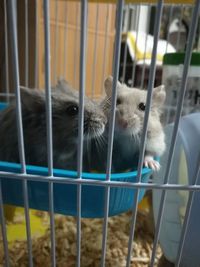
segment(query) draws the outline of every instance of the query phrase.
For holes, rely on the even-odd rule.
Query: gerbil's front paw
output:
[[[150,168],[154,171],[159,171],[160,169],[160,165],[158,161],[154,160],[152,156],[145,156],[144,159],[144,166],[148,168]]]

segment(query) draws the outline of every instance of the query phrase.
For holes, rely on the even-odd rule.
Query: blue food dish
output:
[[[67,179],[71,178],[73,179],[77,179],[77,171],[71,171],[58,169],[54,169],[53,172],[54,176],[54,180],[59,179],[66,179],[66,183],[54,182],[53,192],[54,200],[54,212],[67,215],[77,216],[77,190],[78,186],[77,184],[67,183]],[[27,179],[28,189],[29,207],[33,209],[48,211],[49,209],[49,179],[44,179],[48,174],[48,168],[36,166],[26,165],[26,174],[35,175],[36,181]],[[105,186],[93,185],[86,185],[82,185],[81,208],[81,216],[87,218],[100,218],[104,216],[104,204],[106,188]],[[136,189],[134,189],[123,187],[111,187],[110,190],[109,215],[110,216],[116,215],[131,209],[134,203],[134,198]],[[8,204],[18,206],[24,206],[23,187],[23,178],[13,178],[11,173],[10,177],[1,178],[2,191],[4,204]],[[130,182],[135,184],[137,176],[137,171],[131,171],[133,172],[117,173],[111,174],[111,181]],[[0,162],[0,171],[12,173],[21,173],[21,165],[17,163]],[[106,174],[90,173],[82,173],[82,179],[102,181],[106,181]],[[148,182],[149,178],[153,171],[147,168],[142,168],[142,177],[141,181],[144,183]],[[139,201],[141,201],[145,193],[145,189],[140,189],[139,194]],[[0,110],[4,109],[7,105],[4,103],[0,103]],[[37,176],[44,176],[42,181],[37,181]]]

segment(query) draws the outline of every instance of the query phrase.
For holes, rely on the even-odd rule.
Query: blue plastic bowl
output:
[[[102,186],[92,185],[82,185],[81,212],[81,217],[92,218],[99,218],[104,216],[104,204],[106,188]],[[74,184],[64,184],[54,182],[54,209],[55,213],[76,216],[77,214],[77,190],[78,186]],[[109,215],[110,216],[116,215],[126,211],[132,208],[134,201],[134,195],[137,190],[123,187],[111,187],[110,192]],[[49,201],[48,180],[45,181],[28,181],[28,185],[29,207],[38,210],[49,211]],[[23,191],[23,183],[22,179],[15,179],[11,177],[9,178],[1,178],[3,199],[4,203],[19,206],[24,206]],[[111,181],[136,182],[137,171],[132,172],[123,173],[115,174],[117,173],[111,175]],[[0,162],[0,171],[16,173],[20,173],[21,169],[21,165],[16,163]],[[71,171],[58,169],[54,169],[54,177],[61,177],[64,179],[72,178],[77,179],[77,171]],[[48,176],[48,169],[44,167],[32,166],[27,165],[26,167],[27,173],[42,176]],[[98,180],[102,181],[106,179],[106,174],[88,173],[82,173],[82,179]],[[147,168],[143,168],[141,182],[148,182],[149,178],[153,171]],[[139,193],[139,201],[144,197],[145,190],[141,189]],[[5,108],[5,104],[0,105],[0,109]]]

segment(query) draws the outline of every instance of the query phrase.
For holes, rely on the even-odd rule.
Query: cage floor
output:
[[[130,225],[131,213],[129,212],[121,215],[109,218],[108,229],[107,251],[106,256],[106,267],[122,267],[126,266],[126,259]],[[75,266],[76,260],[76,220],[74,217],[55,215],[56,239],[56,258],[58,267],[70,267]],[[81,256],[81,266],[86,267],[93,267],[100,266],[101,253],[102,233],[103,219],[82,219],[82,233]],[[138,214],[136,226],[135,238],[131,263],[131,267],[147,267],[149,264],[151,254],[153,238],[152,229],[152,220],[150,212],[145,211],[140,209]],[[50,244],[49,221],[48,213],[44,212],[36,212],[35,215],[40,219],[42,224],[46,229],[45,233],[37,235],[31,224],[33,240],[33,258],[34,266],[38,267],[47,266],[51,266],[50,261]],[[26,240],[16,240],[9,243],[9,252],[11,264],[11,267],[28,267],[28,262],[26,244]],[[167,263],[160,260],[162,253],[160,247],[158,247],[155,264],[154,266],[167,267]],[[17,224],[24,220],[24,216],[15,215],[12,225]],[[3,256],[2,241],[0,244],[0,266],[3,266]]]

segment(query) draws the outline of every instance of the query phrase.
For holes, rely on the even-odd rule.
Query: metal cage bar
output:
[[[74,86],[76,86],[77,70],[77,52],[76,52],[78,48],[78,44],[77,39],[78,41],[78,36],[79,32],[78,34],[79,17],[79,2],[77,2],[76,5],[76,30],[74,38],[74,42],[76,47],[75,49],[74,58],[74,76],[73,78]]]
[[[180,42],[180,31],[179,29],[178,33],[176,45],[176,50],[179,46]],[[184,6],[182,4],[181,8],[180,19],[180,21],[182,21],[184,12]]]
[[[174,5],[173,5],[171,6],[170,6],[169,21],[169,23],[171,23],[174,11]],[[169,33],[170,33],[168,29],[168,31],[166,41],[167,41],[166,46],[165,53],[166,55],[167,51],[169,43]]]
[[[149,77],[149,81],[147,91],[147,95],[145,111],[143,126],[143,130],[141,138],[141,142],[140,149],[138,166],[137,173],[137,181],[141,183],[141,178],[143,162],[144,159],[145,147],[147,132],[148,122],[150,111],[152,98],[153,86],[155,77],[156,65],[157,43],[158,43],[160,28],[161,19],[163,7],[163,0],[158,0],[157,5],[157,9],[154,27],[154,42],[153,47],[151,64]],[[136,192],[132,211],[131,228],[129,239],[128,251],[127,262],[126,266],[129,267],[130,265],[131,256],[132,252],[132,244],[134,237],[135,226],[137,214],[137,210],[139,193],[139,188]]]
[[[9,99],[10,97],[14,97],[15,95],[14,93],[8,93],[8,94],[7,93],[0,93],[0,96],[7,96],[8,95],[9,96]],[[9,95],[8,94],[9,94]]]
[[[3,206],[2,188],[1,178],[0,180],[0,221],[2,234],[3,244],[5,259],[5,266],[8,267],[10,266],[9,261],[9,256],[8,243],[6,231],[6,226],[4,213]]]
[[[80,74],[79,97],[79,103],[78,126],[78,148],[77,171],[77,175],[78,175],[77,179],[82,179],[83,147],[84,122],[84,101],[85,91],[86,69],[86,62],[87,28],[87,11],[88,5],[87,0],[82,0],[81,5],[81,21],[80,44]],[[81,255],[81,201],[82,189],[81,184],[79,184],[77,190],[77,264],[76,262],[77,267],[81,266],[80,265]]]
[[[94,39],[95,37],[94,46],[93,57],[93,61],[92,74],[93,72],[92,79],[92,84],[91,88],[92,93],[91,95],[92,99],[94,98],[95,88],[94,89],[96,78],[96,70],[97,54],[97,46],[98,34],[99,18],[99,4],[97,4],[96,11],[96,18],[95,31],[95,35]]]
[[[29,85],[29,29],[28,12],[28,0],[25,0],[25,66],[24,64],[25,68],[25,86],[28,87]]]
[[[139,5],[138,7],[137,5],[136,12],[137,10],[136,17],[136,23],[135,21],[136,25],[136,31],[135,46],[135,55],[134,60],[132,66],[133,70],[132,68],[132,79],[131,86],[134,87],[135,78],[136,66],[137,62],[135,61],[137,61],[136,54],[137,49],[138,37],[139,23],[139,19],[140,15],[141,5]],[[138,10],[139,7],[139,12]]]
[[[140,87],[141,89],[144,88],[144,81],[145,77],[146,63],[145,65],[146,61],[147,47],[148,34],[150,27],[150,19],[151,9],[151,5],[148,10],[148,14],[147,25],[147,29],[148,29],[145,39],[145,48],[143,60],[144,61],[143,64],[142,70],[141,83]]]
[[[5,90],[6,94],[6,100],[9,104],[10,98],[10,91],[9,74],[9,66],[8,49],[8,31],[7,27],[8,29],[7,23],[8,25],[7,12],[7,2],[8,1],[4,0],[4,21],[5,37],[5,78],[6,92]]]
[[[62,184],[70,184],[79,185],[77,184],[105,187],[118,187],[134,189],[152,189],[171,190],[192,191],[196,192],[200,191],[200,185],[189,185],[169,184],[146,183],[135,182],[137,183],[128,182],[114,181],[107,181],[103,179],[100,181],[101,180],[85,179],[87,178],[81,179],[76,179],[68,177],[67,175],[63,177],[58,176],[54,177],[30,174],[24,174],[9,172],[4,171],[0,171],[0,177],[8,179],[13,179],[42,182],[49,182],[51,181],[55,183]]]
[[[124,1],[122,0],[118,0],[117,5],[116,25],[116,29],[115,44],[114,51],[113,72],[113,83],[112,87],[111,108],[111,113],[109,123],[108,144],[107,156],[106,177],[106,181],[110,181],[111,170],[112,158],[112,152],[114,135],[115,117],[116,105],[117,91],[116,89],[119,70],[120,51],[121,45],[121,33],[122,23],[123,11]],[[110,188],[108,185],[105,189],[105,203],[104,214],[103,233],[102,246],[101,267],[103,267],[105,264],[106,249],[107,231],[108,218],[109,208]]]
[[[126,68],[127,60],[127,53],[128,47],[127,40],[128,36],[127,35],[126,39],[124,51],[123,64],[122,79],[122,83],[126,82],[125,81]],[[130,13],[129,15],[130,11],[130,5],[128,5],[128,21],[126,27],[127,25],[126,30],[127,33],[129,29],[129,27],[128,29],[130,22]]]
[[[68,26],[67,28],[68,13],[68,5],[66,1],[65,6],[65,26],[64,41],[64,68],[63,77],[66,77],[67,65],[67,39],[68,41],[67,36],[67,30]]]
[[[16,112],[17,126],[18,136],[19,150],[19,154],[21,166],[21,171],[22,173],[26,173],[25,153],[24,146],[23,130],[22,121],[21,100],[20,91],[19,72],[18,51],[17,38],[16,17],[16,9],[15,2],[14,0],[10,0],[8,1],[7,2],[8,6],[7,4],[8,10],[7,8],[9,23],[9,31],[11,42],[11,50],[13,61],[13,77],[14,83],[16,90]]]
[[[48,174],[51,178],[53,175],[53,146],[52,125],[52,114],[51,93],[50,71],[50,36],[49,15],[49,1],[44,0],[43,4],[44,10],[44,31],[45,39],[44,43],[45,47],[45,89],[46,111],[46,121],[47,143],[47,148],[48,168]],[[52,267],[56,267],[55,239],[55,235],[54,214],[54,209],[53,188],[53,183],[51,180],[49,183],[49,202],[50,218],[50,222],[51,244],[51,256],[52,264],[51,262]]]
[[[170,145],[168,158],[167,162],[166,169],[164,176],[164,184],[168,184],[170,176],[173,156],[177,137],[179,124],[185,95],[188,76],[188,71],[189,69],[192,52],[193,45],[195,34],[197,27],[198,17],[200,5],[200,1],[196,0],[196,4],[194,5],[192,19],[190,26],[189,34],[188,39],[188,43],[186,49],[185,57],[184,62],[183,73],[181,82],[180,91],[178,98],[178,104],[176,113],[174,126]],[[158,219],[156,224],[156,228],[153,247],[152,252],[151,263],[150,267],[154,265],[155,255],[161,227],[163,214],[166,198],[166,191],[162,191],[161,199],[158,214]]]
[[[9,30],[11,45],[11,50],[13,61],[13,75],[14,85],[16,89],[15,93],[16,95],[16,113],[17,127],[18,139],[19,155],[21,166],[21,172],[22,174],[26,174],[25,152],[24,145],[23,130],[22,117],[21,98],[20,94],[19,71],[18,52],[17,37],[17,31],[16,24],[17,20],[16,13],[16,3],[14,0],[10,0],[7,2],[9,25]],[[27,240],[28,250],[29,266],[33,267],[32,254],[31,229],[30,228],[29,205],[28,196],[28,188],[27,181],[24,180],[23,183],[24,206],[25,210],[26,228]]]
[[[38,11],[38,0],[36,0],[35,3],[36,12],[35,17],[35,27],[36,25],[35,32],[35,54],[34,71],[34,87],[37,88],[38,86],[38,60],[39,62],[38,55],[39,43],[38,28],[39,24]]]
[[[105,78],[106,62],[107,62],[106,58],[107,52],[108,34],[108,30],[109,14],[109,4],[107,4],[106,17],[105,26],[106,30],[105,35],[104,47],[103,58],[102,75],[102,84]],[[101,93],[103,93],[103,89],[104,89],[102,85],[102,89]]]
[[[58,0],[56,0],[55,3],[55,37],[54,41],[55,39],[54,55],[54,83],[56,83],[57,79],[57,62],[58,46]]]

